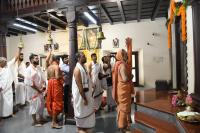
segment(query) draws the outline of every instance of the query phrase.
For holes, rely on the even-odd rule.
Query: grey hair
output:
[[[0,57],[0,63],[5,62],[8,60],[4,57]]]
[[[0,57],[0,66],[8,60],[4,57]]]

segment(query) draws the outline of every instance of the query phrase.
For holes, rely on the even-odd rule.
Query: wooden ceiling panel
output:
[[[124,6],[129,5],[136,5],[137,4],[137,0],[132,0],[128,1],[122,1],[122,3]]]

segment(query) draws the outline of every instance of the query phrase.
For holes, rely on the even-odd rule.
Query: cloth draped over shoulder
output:
[[[85,93],[86,98],[88,102],[88,105],[86,106],[84,105],[84,101],[81,95],[80,94],[79,89],[76,82],[75,78],[73,75],[72,86],[72,90],[74,106],[74,111],[75,117],[80,118],[84,118],[92,114],[93,112],[94,114],[93,104],[94,100],[92,96],[92,90],[91,83],[88,82],[91,82],[89,78],[89,76],[84,67],[79,63],[77,63],[76,65],[76,69],[77,68],[80,70],[82,82],[83,88],[87,88],[90,89],[86,92]]]

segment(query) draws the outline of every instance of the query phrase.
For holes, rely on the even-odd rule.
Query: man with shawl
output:
[[[73,98],[74,112],[78,133],[92,133],[95,126],[95,118],[94,107],[93,102],[94,100],[92,96],[92,88],[90,79],[89,79],[90,77],[84,66],[84,65],[86,62],[86,58],[84,54],[85,53],[77,53],[76,55],[77,61],[78,61],[74,70],[72,82],[72,92]]]

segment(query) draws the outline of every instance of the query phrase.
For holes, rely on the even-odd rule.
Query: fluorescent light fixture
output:
[[[37,27],[38,25],[29,21],[19,18],[16,18],[16,20],[29,24],[34,26]]]
[[[13,23],[14,26],[18,27],[29,30],[35,32],[37,32],[37,30],[23,25],[17,23]]]
[[[88,12],[84,12],[84,15],[91,21],[95,24],[97,24],[97,22]]]

